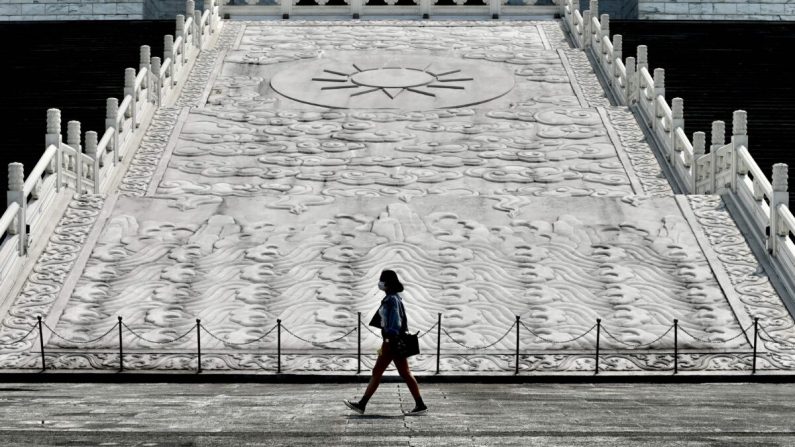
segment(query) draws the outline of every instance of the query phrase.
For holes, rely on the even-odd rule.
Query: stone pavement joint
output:
[[[597,444],[615,446],[656,445],[713,446],[717,445],[786,446],[795,444],[795,434],[789,417],[795,409],[795,391],[789,385],[771,384],[532,384],[492,386],[474,383],[422,385],[423,396],[432,411],[425,417],[407,417],[400,413],[414,404],[403,384],[384,384],[374,396],[365,415],[357,416],[345,408],[341,400],[361,395],[364,385],[316,384],[101,384],[7,384],[0,391],[0,444],[4,446],[51,445],[236,445],[518,445],[584,446]]]

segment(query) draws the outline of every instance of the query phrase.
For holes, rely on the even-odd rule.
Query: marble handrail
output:
[[[580,15],[577,0],[559,0],[559,6],[564,25],[576,46],[590,53],[596,62],[595,67],[607,82],[608,93],[620,104],[628,106],[637,113],[640,123],[650,130],[654,141],[662,153],[672,174],[671,183],[686,194],[722,194],[738,206],[740,217],[750,222],[754,233],[747,236],[764,244],[771,255],[781,260],[779,271],[791,296],[795,297],[795,245],[789,239],[789,234],[795,234],[795,222],[788,207],[787,164],[774,164],[771,183],[748,152],[747,120],[746,111],[738,110],[733,113],[731,142],[725,142],[725,124],[721,121],[713,122],[711,144],[707,153],[704,132],[695,132],[691,141],[684,130],[683,99],[674,97],[670,105],[665,98],[665,71],[660,68],[649,71],[647,47],[643,45],[638,46],[637,59],[629,57],[622,61],[621,35],[615,35],[610,46],[609,16],[605,14],[597,18],[598,0],[591,0],[588,9]]]
[[[175,86],[188,75],[189,71],[181,69],[196,59],[209,40],[201,38],[200,34],[217,34],[222,23],[218,18],[218,8],[209,0],[209,7],[201,15],[201,27],[194,26],[194,18],[177,17],[177,41],[173,42],[168,35],[164,41],[165,56],[161,67],[160,58],[150,57],[149,46],[141,46],[141,60],[139,69],[129,68],[125,70],[124,96],[120,104],[116,98],[108,98],[105,119],[105,129],[99,142],[95,132],[86,132],[85,153],[81,144],[80,122],[70,121],[67,142],[63,142],[60,109],[49,109],[47,113],[47,130],[44,153],[25,180],[22,164],[14,163],[9,165],[8,207],[0,220],[1,235],[13,233],[14,237],[5,237],[0,244],[0,297],[4,297],[16,278],[8,273],[17,271],[25,261],[29,245],[28,230],[32,233],[38,231],[41,223],[52,219],[48,213],[64,188],[80,193],[89,192],[100,194],[105,192],[112,179],[119,173],[118,162],[133,150],[130,143],[136,140],[133,136],[145,130],[141,125],[150,121],[164,97],[170,100]],[[192,0],[186,2],[187,11],[197,15]]]
[[[6,289],[12,285],[16,278],[17,272],[21,270],[22,265],[19,247],[24,241],[23,237],[19,235],[19,228],[21,221],[19,214],[21,208],[18,203],[11,202],[0,218],[0,237],[4,241],[0,248],[0,288]]]
[[[40,183],[42,176],[51,165],[58,150],[56,147],[51,145],[45,151],[41,158],[37,163],[33,170],[29,174],[27,179],[25,180],[23,188],[23,195],[26,197],[32,193],[36,188],[38,183]]]
[[[748,150],[745,146],[742,146],[737,149],[738,160],[743,164],[744,170],[751,174],[751,181],[754,186],[753,188],[755,196],[758,196],[760,201],[765,196],[769,201],[773,194],[773,188],[771,184],[750,154]]]
[[[0,220],[0,236],[4,236],[7,234],[16,234],[16,230],[13,225],[18,214],[20,209],[20,207],[17,203],[13,202],[7,207]]]

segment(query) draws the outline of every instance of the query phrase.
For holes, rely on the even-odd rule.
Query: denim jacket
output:
[[[373,317],[370,323],[371,326],[380,327],[382,330],[382,335],[386,337],[398,335],[399,333],[408,331],[407,321],[404,307],[400,295],[395,293],[386,295],[382,301],[377,313]]]

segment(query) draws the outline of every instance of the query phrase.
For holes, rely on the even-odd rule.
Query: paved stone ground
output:
[[[795,390],[790,384],[715,383],[697,384],[426,384],[421,387],[432,412],[424,417],[403,417],[400,412],[411,408],[413,402],[403,383],[384,383],[363,417],[345,410],[340,400],[360,395],[365,384],[3,384],[0,392],[0,446],[57,445],[222,445],[379,445],[436,446],[455,445],[574,446],[597,445],[622,446],[795,446],[795,434],[791,417],[795,408]]]

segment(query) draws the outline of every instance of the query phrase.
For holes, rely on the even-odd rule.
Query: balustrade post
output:
[[[209,16],[208,31],[209,29],[208,37],[209,39],[209,34],[214,34],[215,30],[215,23],[216,19],[215,14],[215,0],[205,0],[205,8],[209,10]]]
[[[620,90],[620,70],[617,61],[623,61],[623,37],[619,34],[614,35],[612,40],[613,50],[613,54],[611,60],[609,61],[612,69],[610,82],[615,92],[616,85]],[[619,99],[623,99],[620,95],[616,95]]]
[[[640,72],[642,68],[646,68],[648,70],[649,66],[648,57],[648,49],[646,45],[639,45],[636,52],[637,56],[637,71]]]
[[[183,39],[183,46],[185,43],[185,16],[181,14],[176,15],[175,36],[175,40],[182,36]]]
[[[292,8],[293,0],[279,0],[280,6],[280,10],[282,15],[282,19],[285,20],[289,19],[292,11]]]
[[[100,194],[100,180],[98,175],[100,168],[101,157],[98,156],[97,151],[97,133],[93,131],[89,131],[85,133],[85,145],[86,153],[93,161],[90,172],[86,172],[86,178],[90,178],[93,183],[93,194]]]
[[[202,41],[203,28],[201,24],[202,16],[202,12],[199,10],[194,10],[194,38],[195,46],[200,50],[203,44]]]
[[[592,31],[591,30],[591,11],[590,9],[583,12],[583,29],[582,42],[581,44],[583,49],[586,49],[590,47]]]
[[[732,137],[731,141],[732,145],[731,156],[732,169],[731,182],[731,190],[736,193],[737,187],[737,180],[739,173],[739,168],[738,151],[740,147],[748,147],[747,124],[747,113],[742,110],[737,110],[733,113],[732,128]]]
[[[636,61],[634,57],[627,57],[625,63],[626,73],[625,98],[626,105],[629,106],[637,102],[638,85],[636,67]]]
[[[599,359],[600,343],[601,323],[601,319],[597,318],[597,326],[596,340],[595,363],[595,374],[599,374]]]
[[[118,330],[119,350],[119,354],[120,358],[119,362],[119,372],[123,372],[124,368],[123,359],[123,335],[122,330],[123,328],[122,317],[118,315]]]
[[[519,374],[519,361],[520,339],[520,316],[517,315],[515,324],[516,326],[516,340],[515,363],[515,374]]]
[[[117,98],[107,98],[106,103],[106,109],[105,126],[106,130],[110,128],[114,129],[112,138],[108,150],[113,150],[113,157],[114,165],[117,164],[119,153],[118,148],[120,131],[118,123],[118,110],[119,104]]]
[[[665,81],[665,74],[664,69],[658,68],[653,70],[654,94],[653,107],[652,129],[656,132],[661,125],[661,120],[664,116],[664,113],[659,103],[657,98],[661,96],[665,101],[665,89],[664,85]]]
[[[690,194],[701,194],[705,192],[703,188],[699,188],[700,175],[701,171],[699,168],[700,159],[705,156],[706,137],[705,132],[694,132],[692,141],[693,147],[693,158],[691,170],[692,174],[691,181],[691,187]]]
[[[164,35],[164,59],[170,59],[171,62],[165,74],[165,76],[169,78],[171,83],[170,87],[177,84],[174,80],[174,71],[175,73],[174,65],[176,61],[175,59],[174,44],[174,37],[171,35]]]
[[[429,19],[431,15],[432,0],[419,0],[420,15],[422,19]]]
[[[599,37],[600,44],[605,36],[610,40],[610,21],[609,14],[602,14],[598,17],[600,17],[601,31],[602,31]]]
[[[758,334],[758,317],[754,317],[754,335],[753,346],[752,369],[752,374],[756,373],[757,346]]]
[[[499,19],[501,12],[502,0],[489,0],[489,7],[491,18],[495,20]]]
[[[678,374],[678,319],[674,319],[674,370],[674,374]]]
[[[357,312],[357,374],[361,373],[361,312]]]
[[[7,206],[13,203],[17,203],[19,207],[14,223],[10,226],[8,230],[10,234],[16,234],[18,238],[18,244],[17,249],[19,256],[25,256],[27,252],[27,246],[26,205],[27,201],[24,195],[24,168],[22,163],[13,162],[8,165],[8,177]]]
[[[725,122],[718,120],[720,121],[713,121],[711,132],[711,143],[709,155],[710,165],[710,194],[718,194],[720,193],[717,182],[717,176],[719,173],[719,166],[720,162],[717,150],[725,144]]]
[[[196,46],[196,31],[198,24],[195,18],[195,4],[194,0],[186,0],[185,5],[185,19],[194,18],[193,23],[194,21],[191,32],[192,37],[191,42],[192,45]]]
[[[67,122],[67,145],[73,148],[75,152],[73,160],[74,164],[73,168],[76,176],[75,185],[76,194],[83,194],[83,186],[82,182],[83,178],[83,169],[81,155],[82,155],[81,134],[81,125],[79,121],[73,121],[75,120]]]
[[[781,223],[781,219],[779,215],[778,209],[780,205],[788,206],[789,201],[788,184],[788,165],[783,163],[778,163],[773,165],[772,185],[773,191],[770,207],[770,228],[768,238],[768,249],[774,256],[778,256],[780,241],[780,237],[785,236],[788,232]]]
[[[198,353],[197,362],[197,373],[202,373],[201,345],[201,320],[196,318],[196,324],[197,346],[197,355]]]
[[[125,118],[131,118],[132,125],[131,126],[131,131],[134,131],[137,126],[136,120],[137,96],[135,90],[135,83],[136,73],[134,68],[125,68],[124,85],[124,97],[130,96],[131,101],[128,107],[125,111]]]
[[[351,15],[353,19],[360,19],[361,14],[363,11],[363,0],[350,0],[349,3],[350,5]]]
[[[585,47],[591,47],[596,31],[593,26],[593,19],[599,17],[598,0],[589,0],[589,9],[585,13],[589,16],[586,18],[584,18],[587,24],[587,30],[586,37],[585,41],[586,43]]]
[[[662,96],[665,100],[665,70],[661,68],[656,68],[653,73],[654,86],[655,92],[655,96]]]
[[[151,83],[151,48],[147,45],[141,45],[139,53],[139,71],[146,69],[146,75],[144,79],[144,85],[147,91],[147,99],[151,99],[151,89],[150,91]]]
[[[613,52],[613,60],[623,60],[623,36],[620,34],[616,34],[612,36]]]
[[[440,352],[441,342],[442,320],[442,313],[437,313],[437,339],[436,362],[436,374],[438,375],[440,372]]]
[[[281,373],[281,319],[277,319],[277,373]]]
[[[683,149],[678,146],[677,132],[678,128],[684,130],[684,122],[683,99],[678,97],[672,99],[672,116],[670,141],[671,149],[669,153],[670,160],[673,166],[675,154]]]
[[[648,48],[644,45],[638,45],[636,52],[637,57],[636,76],[635,93],[637,102],[639,102],[644,98],[641,98],[641,72],[644,67],[648,71],[649,67],[648,60]]]
[[[46,370],[46,364],[44,346],[43,331],[43,327],[42,318],[39,314],[37,317],[38,331],[39,333],[40,349],[42,365],[42,372]]]
[[[61,113],[59,109],[53,108],[47,110],[47,122],[46,127],[47,131],[45,137],[45,149],[52,145],[56,145],[57,151],[54,162],[50,162],[50,170],[54,170],[56,174],[56,183],[55,181],[56,192],[59,192],[62,185],[62,150],[61,145],[62,141],[61,128]]]
[[[161,106],[162,97],[161,72],[161,59],[158,57],[151,57],[152,82],[153,81],[152,85],[154,94],[154,100],[157,107]]]

